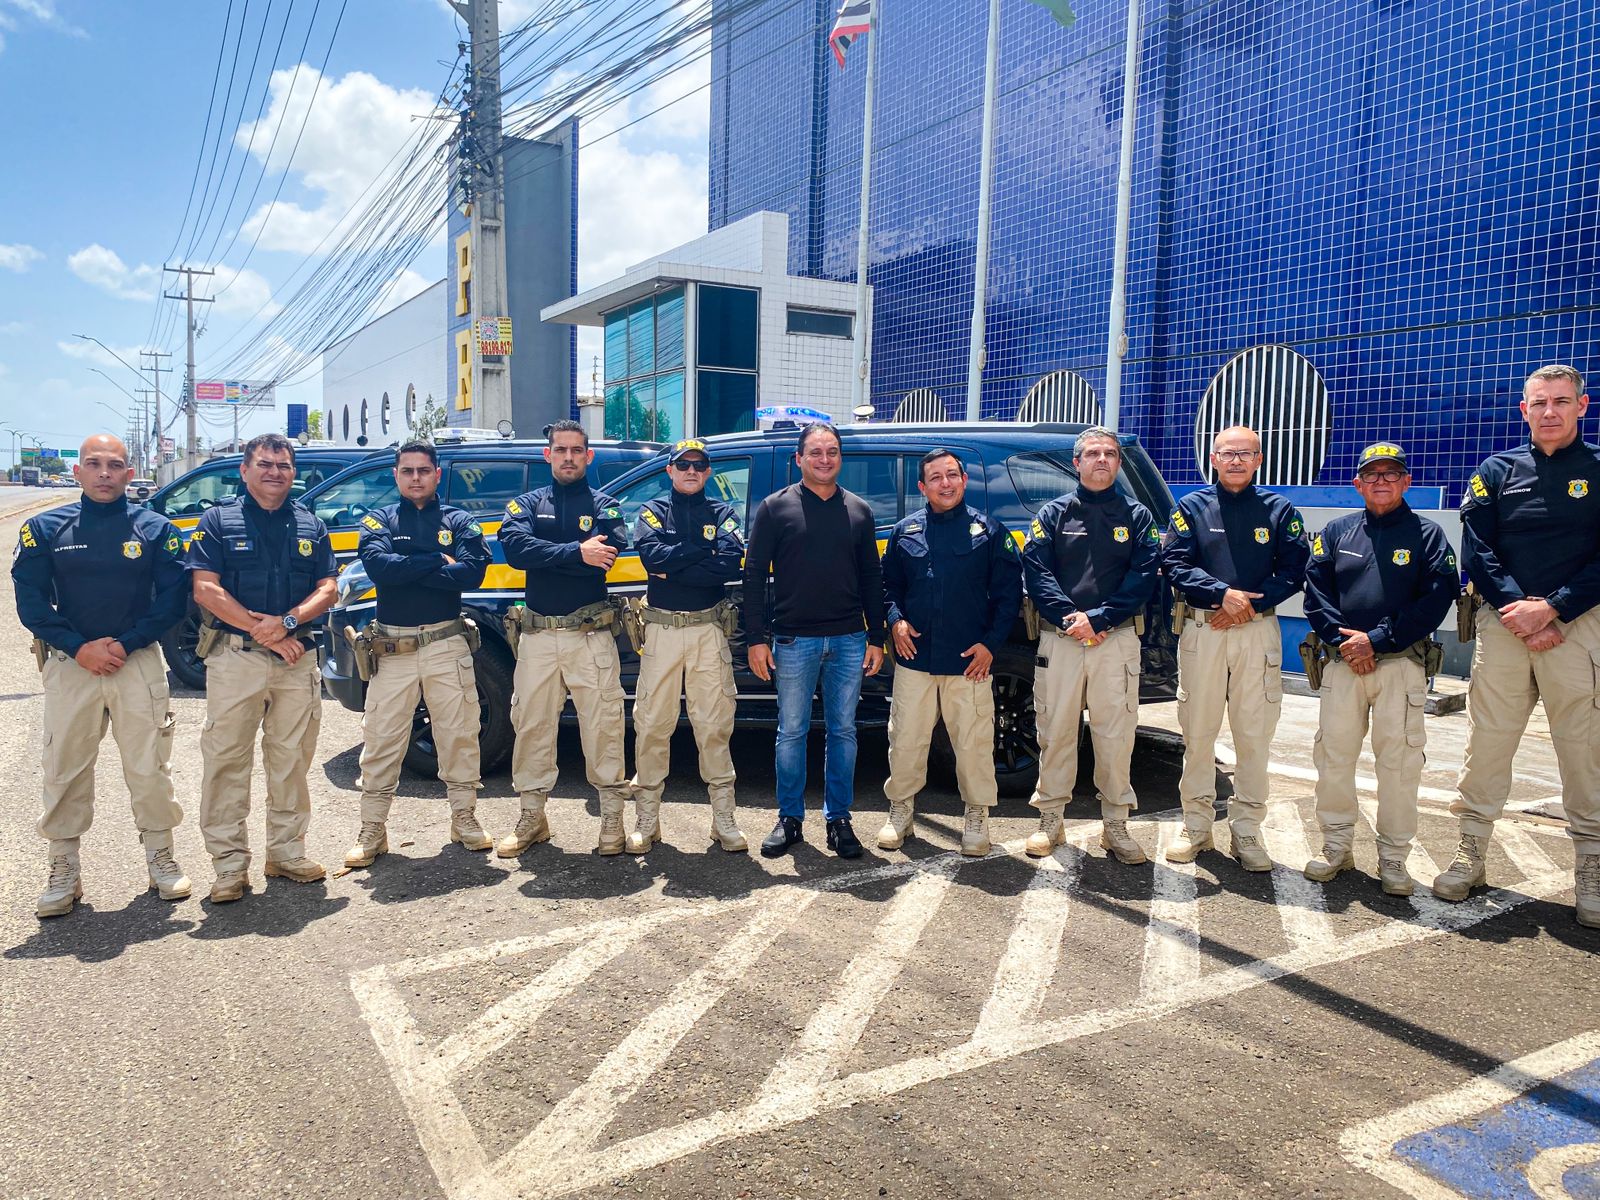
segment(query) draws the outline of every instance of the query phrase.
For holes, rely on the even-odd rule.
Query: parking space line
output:
[[[1075,848],[1062,847],[1051,857],[1042,860],[1022,898],[1021,909],[997,969],[991,992],[981,1011],[974,1034],[975,1039],[1000,1037],[1035,1018],[1057,970],[1061,945],[1070,911],[1070,894],[1077,881],[1083,853]]]
[[[1542,874],[1556,869],[1555,863],[1535,841],[1527,831],[1514,821],[1500,821],[1496,823],[1494,838],[1507,856],[1524,875]]]
[[[1321,886],[1305,878],[1303,869],[1311,854],[1298,804],[1290,800],[1280,799],[1269,803],[1261,831],[1268,851],[1274,861],[1272,880],[1276,901],[1275,908],[1285,935],[1291,946],[1298,948],[1318,946],[1334,940],[1335,934],[1327,914],[1325,896]]]
[[[1176,864],[1165,862],[1164,853],[1182,827],[1181,819],[1159,823],[1158,846],[1154,864],[1149,920],[1146,927],[1140,997],[1157,996],[1200,976],[1198,888],[1195,863]]]

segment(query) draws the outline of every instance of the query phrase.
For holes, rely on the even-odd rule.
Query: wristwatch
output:
[[[292,612],[284,614],[281,618],[285,632],[293,632],[298,626],[299,622]]]

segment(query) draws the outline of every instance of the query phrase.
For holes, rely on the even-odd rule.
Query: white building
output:
[[[605,328],[605,437],[667,440],[754,429],[758,406],[800,405],[830,413],[840,423],[850,420],[855,286],[788,275],[788,216],[762,211],[628,269],[622,276],[541,311],[543,321]]]
[[[324,437],[337,443],[379,446],[402,441],[429,398],[442,407],[449,399],[447,376],[448,364],[446,282],[442,280],[333,345],[323,355],[322,378]]]

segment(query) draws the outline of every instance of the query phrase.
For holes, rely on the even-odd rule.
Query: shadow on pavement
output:
[[[286,937],[301,932],[313,922],[340,912],[350,904],[350,896],[329,897],[327,890],[327,880],[304,884],[279,878],[263,881],[253,877],[251,890],[239,901],[217,905],[203,898],[204,922],[189,935],[199,940],[215,940],[241,936]],[[197,895],[203,893],[197,883]]]
[[[99,963],[115,959],[131,946],[192,931],[197,923],[189,917],[193,910],[161,899],[151,890],[136,897],[121,909],[98,910],[87,900],[80,902],[70,915],[41,921],[38,931],[19,944],[5,950],[0,958],[11,960],[74,958],[83,963]]]

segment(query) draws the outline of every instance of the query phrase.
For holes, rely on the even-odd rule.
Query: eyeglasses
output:
[[[681,460],[671,465],[680,471],[697,473],[710,471],[711,465],[707,460]]]
[[[1398,470],[1386,470],[1384,471],[1371,471],[1360,473],[1360,480],[1370,483],[1375,482],[1398,483],[1406,473]]]
[[[1222,462],[1233,463],[1248,462],[1259,456],[1260,451],[1252,450],[1221,450],[1213,452],[1215,458]]]

